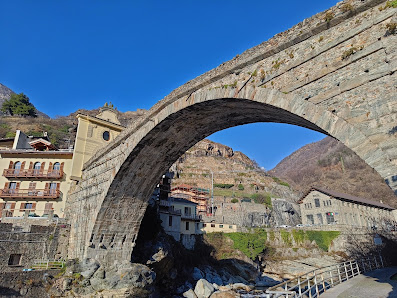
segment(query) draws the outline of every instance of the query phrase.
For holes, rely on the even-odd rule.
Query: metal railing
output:
[[[63,260],[34,260],[31,269],[38,270],[58,269],[62,269],[65,265],[65,261]]]
[[[182,214],[181,217],[182,219],[197,220],[201,220],[201,215],[189,214]]]
[[[3,176],[7,177],[8,178],[42,178],[57,179],[61,179],[63,176],[63,171],[59,170],[50,170],[43,171],[39,169],[4,169],[3,172]]]
[[[272,287],[266,290],[267,298],[279,297],[292,298],[305,297],[314,298],[325,292],[329,289],[362,273],[384,267],[383,258],[380,255],[369,258],[345,262],[317,269]]]

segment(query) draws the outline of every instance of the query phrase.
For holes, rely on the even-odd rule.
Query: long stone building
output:
[[[396,215],[397,210],[385,204],[354,196],[334,191],[316,187],[312,187],[299,201],[303,225],[330,225],[335,224],[349,226],[364,227],[372,229],[394,229],[397,220]]]

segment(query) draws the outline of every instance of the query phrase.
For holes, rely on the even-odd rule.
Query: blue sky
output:
[[[89,109],[97,108],[110,100],[121,112],[141,108],[148,109],[174,89],[188,81],[281,32],[307,18],[336,4],[336,0],[306,1],[287,0],[281,1],[186,0],[180,1],[71,1],[40,1],[12,1],[0,0],[0,82],[18,93],[24,92],[38,109],[51,116],[66,115],[80,108]],[[221,142],[245,153],[267,169],[274,167],[278,161],[303,145],[321,139],[323,135],[308,130],[280,124],[251,124],[217,133],[209,138]]]

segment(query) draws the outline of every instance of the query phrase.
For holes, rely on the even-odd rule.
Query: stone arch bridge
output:
[[[397,22],[397,8],[383,0],[354,0],[342,2],[325,12],[320,13],[240,55],[178,88],[158,103],[121,133],[115,141],[101,150],[84,166],[83,179],[70,194],[67,209],[71,224],[69,258],[93,257],[107,264],[124,259],[130,259],[149,197],[162,174],[188,149],[196,143],[216,131],[239,125],[256,122],[277,122],[297,125],[318,131],[336,138],[354,151],[383,177],[393,190],[397,192],[397,38],[395,26]]]

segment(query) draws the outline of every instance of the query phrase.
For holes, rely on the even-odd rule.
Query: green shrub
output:
[[[214,187],[228,189],[234,186],[234,184],[214,184]]]
[[[271,200],[271,195],[266,193],[265,194],[261,193],[251,194],[251,199],[253,199],[255,203],[259,204],[263,204],[269,207],[273,206],[272,205]]]
[[[231,203],[238,203],[238,199],[234,198],[231,200]]]
[[[238,190],[244,191],[242,190],[244,190],[244,186],[241,184],[238,185]]]
[[[272,243],[275,239],[275,233],[272,231],[270,231],[269,234],[269,239]]]
[[[251,233],[240,233],[242,232],[235,233],[230,233],[224,234],[232,240],[233,240],[233,244],[234,248],[239,250],[245,254],[245,255],[253,260],[261,253],[266,249],[267,232],[262,229],[258,229]]]
[[[320,248],[325,251],[328,251],[330,245],[333,239],[334,239],[340,235],[340,231],[306,231],[306,234],[309,240],[312,241],[314,240],[318,246]]]

